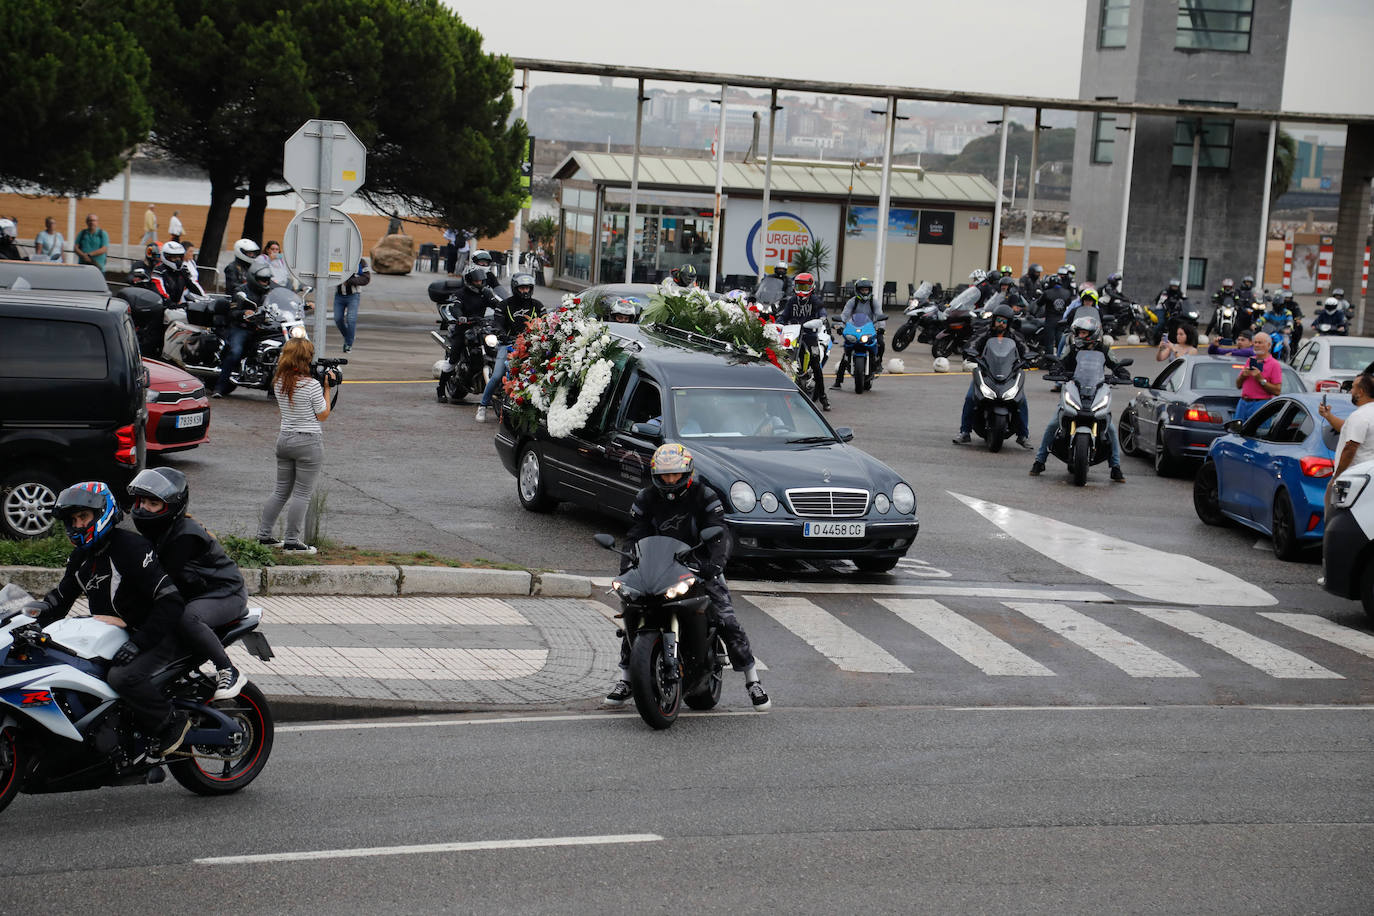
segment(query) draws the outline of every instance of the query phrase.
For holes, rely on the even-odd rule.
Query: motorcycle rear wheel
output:
[[[1069,464],[1075,486],[1084,486],[1087,480],[1090,463],[1090,447],[1089,437],[1082,435],[1077,435],[1071,445],[1070,460]]]
[[[894,336],[892,344],[894,350],[898,352],[904,351],[908,345],[912,342],[916,334],[916,327],[913,323],[908,323],[898,330]]]
[[[20,742],[17,726],[6,726],[0,733],[0,812],[5,809],[19,792],[23,781],[21,777],[26,765],[23,746]]]
[[[684,697],[684,701],[689,708],[700,711],[712,709],[718,704],[721,695],[723,683],[723,667],[719,659],[727,654],[722,640],[717,636],[713,641],[711,648],[711,672],[709,676],[707,689],[697,691]]]
[[[245,732],[245,743],[236,751],[227,753],[225,748],[195,746],[190,748],[188,755],[168,764],[168,769],[175,780],[193,793],[209,796],[225,795],[241,790],[253,781],[264,768],[272,750],[274,739],[274,721],[265,697],[257,686],[249,682],[236,698],[213,702],[214,708],[238,722]]]
[[[953,350],[953,338],[947,337],[937,337],[932,343],[932,354],[934,358],[944,357],[948,357]]]
[[[680,710],[682,675],[680,662],[676,680],[670,682],[665,679],[663,637],[661,633],[645,631],[636,638],[632,647],[629,667],[632,692],[637,710],[646,723],[656,730],[663,730],[672,726]]]

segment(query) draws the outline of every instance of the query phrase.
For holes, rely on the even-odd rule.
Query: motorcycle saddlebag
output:
[[[455,278],[447,278],[432,282],[428,287],[428,294],[431,301],[437,304],[446,302],[450,297],[458,294],[463,288],[463,280]]]
[[[957,333],[969,330],[971,326],[973,317],[972,312],[960,309],[949,312],[947,316],[947,329],[952,333]]]
[[[163,298],[154,291],[139,287],[127,287],[117,292],[116,297],[128,302],[131,315],[136,321],[142,321],[154,316],[161,318],[161,313],[164,308]]]
[[[223,326],[227,323],[230,301],[228,296],[213,296],[206,300],[186,304],[187,322],[203,327]]]

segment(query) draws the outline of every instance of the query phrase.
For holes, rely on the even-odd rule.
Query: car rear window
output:
[[[1245,363],[1243,359],[1230,362],[1200,363],[1194,367],[1192,378],[1192,389],[1234,389],[1239,370],[1244,367]]]
[[[1361,371],[1374,360],[1374,347],[1349,345],[1331,345],[1330,368],[1334,371]]]
[[[106,345],[101,328],[93,324],[64,320],[0,317],[0,376],[15,378],[104,379],[108,375]]]

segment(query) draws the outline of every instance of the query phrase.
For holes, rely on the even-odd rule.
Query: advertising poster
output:
[[[877,231],[878,207],[856,206],[850,208],[846,236],[851,239],[864,239],[876,241]],[[890,208],[888,215],[888,226],[887,233],[889,238],[916,238],[919,234],[919,211],[914,209]]]
[[[1316,287],[1316,277],[1319,258],[1319,244],[1294,244],[1293,251],[1291,289],[1295,294],[1306,295],[1314,294]]]
[[[919,231],[919,244],[953,245],[954,239],[954,233],[953,228],[955,215],[954,211],[936,211],[924,210],[920,212]]]

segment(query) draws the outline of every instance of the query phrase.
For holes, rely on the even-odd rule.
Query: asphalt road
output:
[[[1367,913],[1374,837],[1374,774],[1368,765],[1374,712],[1368,709],[893,709],[785,709],[767,715],[691,716],[666,733],[650,732],[633,713],[434,724],[405,720],[372,730],[344,723],[324,730],[282,730],[268,769],[238,796],[202,800],[168,784],[62,796],[22,797],[4,814],[5,913],[66,913],[103,899],[139,912],[172,912],[191,907],[243,913],[329,912],[618,913],[702,911],[813,913]]]

